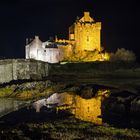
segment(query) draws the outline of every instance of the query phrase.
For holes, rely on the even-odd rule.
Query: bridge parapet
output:
[[[48,74],[49,64],[45,62],[33,60],[21,59],[9,59],[5,60],[0,60],[0,84],[9,82],[15,80],[31,80],[29,79],[37,80],[41,80],[46,77],[48,76]]]

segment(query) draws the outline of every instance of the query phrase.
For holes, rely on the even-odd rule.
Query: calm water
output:
[[[30,104],[30,102],[25,101],[21,101],[10,99],[0,99],[0,123],[1,125],[14,124],[25,122],[29,122],[46,121],[52,119],[57,119],[61,116],[62,117],[68,116],[67,112],[61,112],[57,114],[54,106],[48,108],[45,104],[46,104],[46,101],[51,104],[55,103],[56,105],[56,101],[61,102],[57,99],[60,99],[60,96],[56,96],[56,94],[53,95],[47,99],[43,99],[36,102],[32,104]],[[115,126],[122,127],[129,127],[140,128],[140,123],[139,116],[140,118],[139,101],[139,96],[131,96],[131,93],[128,93],[125,92],[121,93],[117,93],[117,97],[113,96],[104,101],[101,107],[103,122],[111,124]],[[38,104],[39,108],[39,111],[37,111],[35,104]]]
[[[19,110],[19,109],[25,107],[23,106],[27,106],[28,103],[29,105],[29,102],[25,101],[19,101],[14,99],[8,98],[0,98],[0,117],[1,117],[12,112]]]

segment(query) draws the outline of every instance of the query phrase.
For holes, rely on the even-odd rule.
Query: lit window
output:
[[[89,36],[87,36],[87,41],[89,41]]]

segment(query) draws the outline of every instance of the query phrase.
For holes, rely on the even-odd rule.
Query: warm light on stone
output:
[[[68,40],[64,39],[58,39],[56,35],[56,37],[54,42],[49,41],[43,42],[40,40],[38,36],[35,36],[35,39],[30,42],[27,41],[26,48],[26,59],[34,59],[43,61],[51,63],[57,63],[61,61],[65,61],[70,62],[70,61],[77,62],[82,62],[101,61],[105,61],[110,59],[109,54],[101,52],[103,51],[103,50],[101,46],[101,22],[95,22],[95,20],[91,17],[89,12],[84,12],[84,13],[83,17],[77,19],[69,28],[69,38]]]
[[[60,39],[56,38],[56,43],[60,43],[61,45],[58,47],[62,50],[63,50],[64,61],[73,61],[77,62],[82,61],[86,62],[91,61],[102,61],[109,60],[109,54],[104,53],[100,52],[102,51],[101,44],[101,22],[95,22],[95,20],[91,17],[89,12],[84,12],[84,16],[81,18],[76,20],[69,28],[69,40]],[[66,45],[62,44],[64,43],[68,43]]]
[[[101,26],[101,22],[94,22],[93,18],[90,17],[90,13],[88,12],[84,12],[84,15],[81,19],[77,20],[76,21],[74,24],[69,27],[69,45],[70,43],[73,47],[73,50],[76,51],[85,51],[83,50],[91,51],[96,50],[100,51],[101,50],[100,43],[100,36]],[[63,42],[65,41],[62,39],[56,39],[56,42]],[[68,42],[67,39],[65,42]]]
[[[61,105],[63,106],[58,106],[57,109],[57,113],[60,110],[64,110],[68,109],[71,113],[75,115],[76,118],[86,121],[88,121],[92,122],[96,124],[102,124],[102,118],[100,117],[102,114],[102,108],[101,108],[103,100],[109,96],[110,95],[110,91],[108,90],[100,90],[98,91],[96,96],[89,99],[85,99],[77,95],[66,93],[60,94],[61,96]]]

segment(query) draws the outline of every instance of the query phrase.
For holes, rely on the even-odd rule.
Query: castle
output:
[[[69,38],[68,40],[64,39],[59,39],[56,37],[54,42],[49,42],[47,41],[43,43],[38,37],[35,37],[35,38],[31,43],[26,45],[26,58],[29,59],[35,59],[45,61],[51,63],[56,63],[62,60],[63,61],[95,61],[97,60],[102,61],[107,59],[105,54],[100,52],[102,51],[101,44],[101,22],[95,22],[95,20],[91,17],[89,12],[84,12],[84,16],[81,18],[77,18],[73,25],[72,24],[69,28]]]

